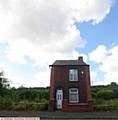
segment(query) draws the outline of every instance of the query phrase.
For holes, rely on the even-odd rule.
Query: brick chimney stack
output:
[[[83,57],[81,56],[78,57],[78,62],[82,63],[83,61]]]

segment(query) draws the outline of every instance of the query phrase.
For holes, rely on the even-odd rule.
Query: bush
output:
[[[26,105],[22,104],[16,104],[14,105],[12,110],[18,111],[22,111],[26,110]]]
[[[49,90],[45,89],[38,89],[40,90],[36,89],[38,90],[32,89],[24,89],[23,91],[23,88],[20,92],[18,89],[17,93],[17,97],[19,101],[23,100],[34,101],[42,101],[40,100],[44,99],[48,100],[49,98]]]
[[[12,105],[13,105],[11,100],[7,98],[7,99],[3,97],[0,96],[0,110],[8,110],[12,109]]]
[[[106,100],[114,98],[113,97],[113,91],[111,90],[99,90],[97,93],[97,98],[105,99]]]
[[[116,89],[113,89],[113,98],[118,98],[118,88],[114,88]]]
[[[98,105],[99,103],[99,105],[104,103],[105,100],[100,98],[98,99],[93,99],[93,103],[94,105]]]
[[[12,111],[13,110],[20,111],[24,111],[35,110],[39,110],[37,111],[43,110],[47,110],[48,108],[48,103],[38,103],[26,101],[24,101],[14,104]]]
[[[24,111],[28,110],[32,110],[32,103],[28,101],[21,101],[13,105],[13,109],[12,110]]]
[[[98,105],[94,106],[94,111],[98,111],[96,112],[100,111],[98,112],[103,111],[112,111],[113,110],[111,106],[107,105]]]
[[[101,99],[101,103],[94,103],[94,111],[98,111],[96,112],[101,111],[110,111],[114,112],[112,111],[118,112],[118,99],[113,99],[115,100],[104,100],[102,101]],[[99,100],[98,99],[98,101],[99,101]]]
[[[46,103],[40,103],[38,104],[33,104],[32,109],[32,110],[36,110],[40,111],[43,110],[47,110],[48,108],[48,104]]]

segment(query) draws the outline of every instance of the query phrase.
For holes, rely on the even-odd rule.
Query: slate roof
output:
[[[74,60],[57,60],[51,65],[49,66],[58,66],[71,65],[87,65],[84,61]]]

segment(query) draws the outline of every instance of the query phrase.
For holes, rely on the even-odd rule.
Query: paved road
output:
[[[40,117],[41,119],[42,120],[68,120],[66,119],[71,120],[112,120],[110,119],[114,120],[118,120],[118,113],[116,112],[91,112],[79,113],[75,112],[77,113],[71,112],[57,112],[59,111],[55,112],[37,112],[33,111],[25,112],[17,112],[13,111],[15,112],[4,111],[0,111],[0,117]]]

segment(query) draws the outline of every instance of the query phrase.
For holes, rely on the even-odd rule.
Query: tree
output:
[[[111,82],[111,86],[117,86],[117,83],[115,82]]]
[[[118,98],[118,88],[114,88],[116,89],[113,89],[113,98]]]
[[[0,73],[0,95],[2,96],[6,93],[6,89],[9,88],[9,84],[7,78],[4,77],[4,72],[2,70]]]

